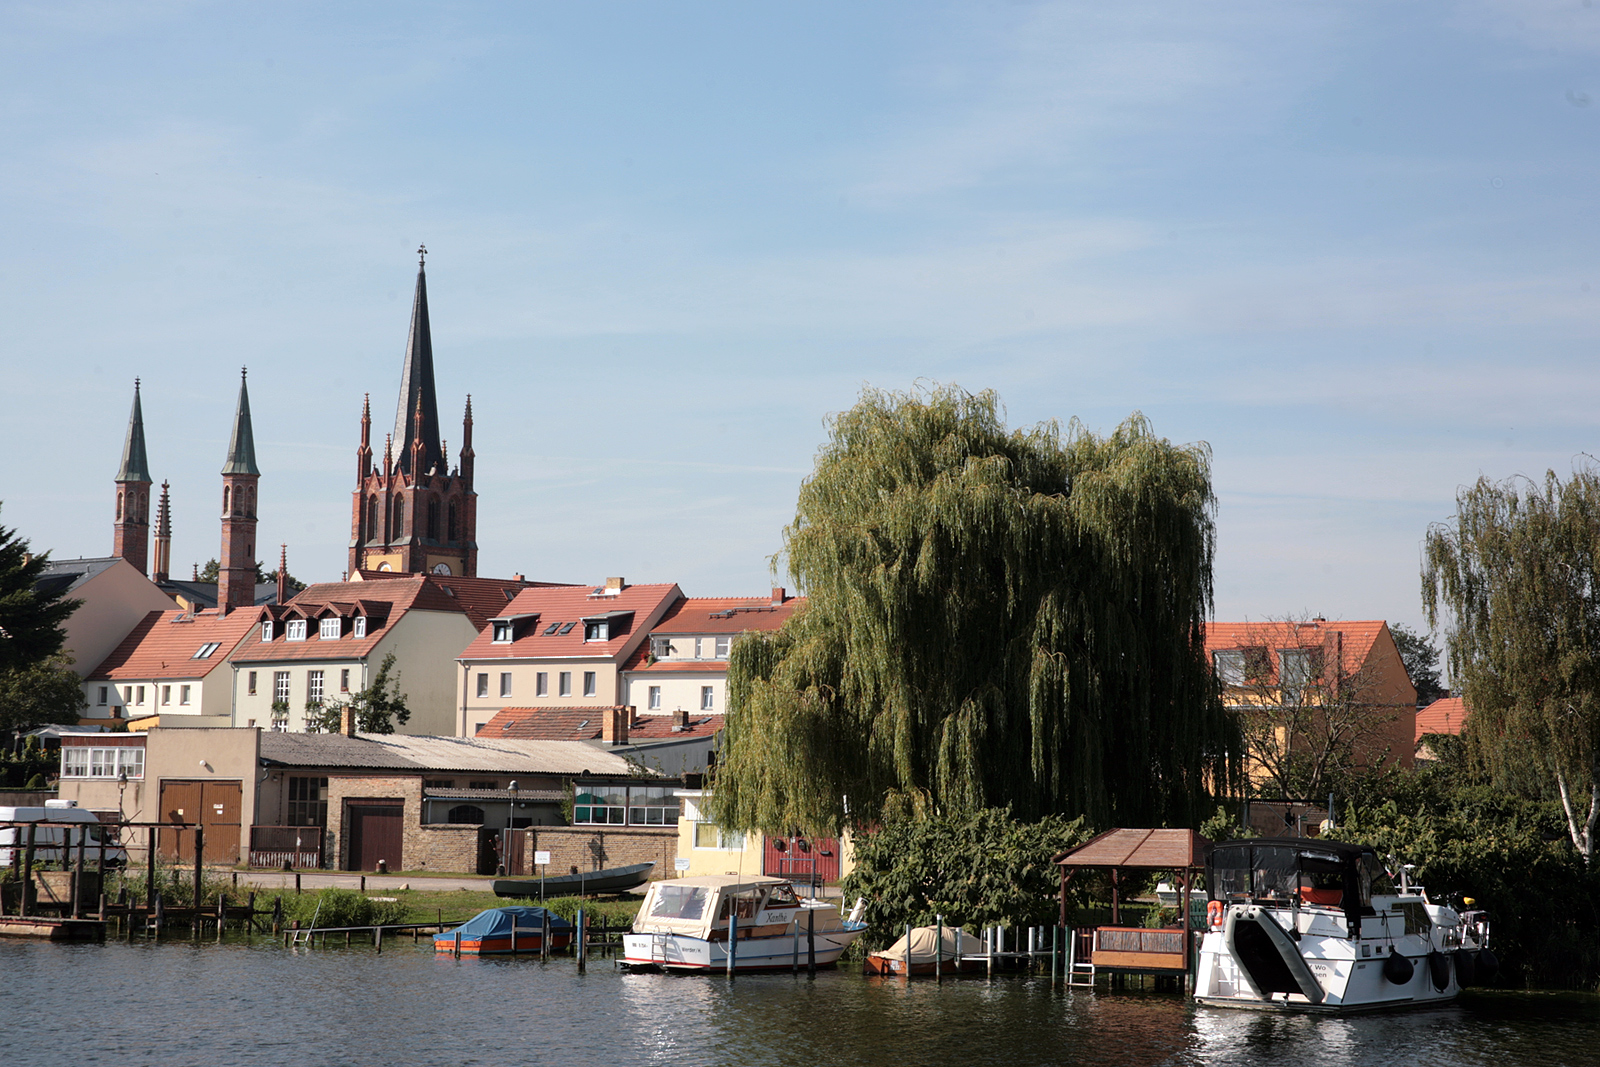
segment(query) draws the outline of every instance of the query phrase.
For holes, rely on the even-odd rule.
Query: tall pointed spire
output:
[[[425,272],[426,248],[419,248],[419,265],[413,309],[404,363],[393,439],[399,446],[398,469],[407,476],[434,472],[443,467],[437,408]],[[422,440],[421,471],[414,470],[410,445],[416,437]]]
[[[240,389],[228,455],[221,473],[225,475],[232,474],[260,475],[255,458],[252,423],[247,388],[247,368],[242,368]]]
[[[119,482],[152,482],[148,469],[140,390],[140,379],[135,379],[135,393],[120,468],[115,480]]]
[[[166,582],[170,576],[171,534],[169,488],[169,482],[163,481],[160,494],[155,539],[155,554],[151,577],[157,583]]]

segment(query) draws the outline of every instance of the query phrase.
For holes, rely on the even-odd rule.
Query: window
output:
[[[131,704],[133,701],[133,686],[125,686],[123,690],[123,704]]]
[[[305,620],[289,620],[286,626],[286,639],[290,641],[305,641],[307,634],[307,624]]]
[[[210,657],[220,646],[220,642],[208,642],[201,645],[192,658],[195,659],[205,659]]]
[[[366,512],[366,540],[377,540],[380,536],[377,520],[377,496],[369,496]]]
[[[492,642],[497,643],[509,643],[512,639],[513,626],[510,620],[495,620],[492,624]]]
[[[570,632],[576,624],[576,620],[572,622],[567,622],[563,624],[559,632],[562,636]]]
[[[452,542],[460,541],[459,530],[459,526],[458,507],[456,501],[451,501],[448,506],[448,539]]]
[[[289,798],[287,816],[287,824],[291,826],[313,826],[326,828],[327,820],[328,778],[324,777],[291,777],[288,782],[289,788]]]
[[[503,671],[500,675],[500,698],[509,698],[512,694],[512,673]]]
[[[694,658],[699,659],[703,658],[703,647],[704,639],[697,636],[694,640]]]
[[[98,704],[103,706],[108,703],[108,686],[100,686],[98,689]]]
[[[654,787],[632,786],[628,788],[628,825],[674,825],[679,816],[679,802],[671,787]]]
[[[340,670],[340,692],[345,693],[349,692],[349,680],[350,670],[348,668]]]
[[[648,686],[647,708],[651,710],[659,710],[661,707],[661,686]]]
[[[626,790],[621,787],[590,785],[586,791],[578,792],[574,798],[574,824],[600,824],[625,825],[626,803]]]
[[[709,711],[714,709],[714,686],[701,686],[701,697],[700,706],[701,710]]]
[[[594,641],[609,641],[609,621],[601,620],[599,621],[585,621],[584,638],[585,642]]]
[[[257,694],[257,671],[249,671],[247,674],[247,694],[252,696]]]
[[[558,679],[558,696],[570,696],[572,689],[572,677],[571,672],[559,672]]]
[[[171,702],[171,685],[163,685],[161,688],[161,697],[160,702],[162,706],[170,706]]]
[[[180,685],[180,705],[186,706],[191,703],[191,685]]]
[[[290,698],[290,673],[286,671],[276,671],[274,675],[274,701],[286,703]]]
[[[352,630],[352,636],[355,638],[365,638],[367,630],[367,620],[365,616],[357,616],[354,620]]]
[[[452,789],[455,787],[453,779],[449,780],[433,779],[425,779],[423,784],[425,789]]]
[[[536,685],[536,696],[543,697],[548,696],[548,674],[545,672],[537,672],[535,681]]]
[[[487,673],[479,673],[476,678],[476,684],[475,693],[477,698],[488,698],[489,677]]]
[[[324,694],[324,670],[308,670],[307,675],[307,704],[321,704]]]
[[[429,500],[427,507],[427,538],[437,541],[439,536],[440,510],[438,500]]]
[[[590,671],[583,672],[583,695],[587,697],[592,697],[596,695],[597,691],[597,679],[596,672]]]
[[[719,636],[715,638],[715,658],[720,659],[724,659],[728,658],[731,642],[731,637],[727,636]]]
[[[266,620],[261,623],[260,640],[264,643],[268,643],[273,640],[274,628],[274,623],[270,620]]]
[[[468,788],[473,789],[483,789],[492,790],[500,788],[497,781],[489,780],[481,780],[479,781],[469,781]]]
[[[1243,686],[1245,676],[1244,653],[1242,649],[1217,651],[1213,653],[1214,667],[1217,676],[1224,686]]]
[[[336,616],[321,619],[319,625],[319,639],[338,639],[341,635],[341,619]]]
[[[463,824],[482,825],[486,819],[485,810],[479,806],[463,804],[451,808],[447,814],[446,822],[456,824]]]
[[[698,849],[743,850],[744,839],[742,834],[725,831],[713,822],[700,822],[695,824],[693,837],[694,847]]]
[[[552,622],[543,632],[543,636],[550,636],[556,634],[559,630],[562,624],[559,620],[556,622]]]
[[[135,703],[140,706],[143,706],[145,702],[145,687],[141,685],[136,687],[136,699]]]
[[[1313,681],[1321,667],[1321,649],[1305,648],[1279,649],[1279,676],[1283,703],[1288,704],[1297,704],[1301,701],[1303,689]]]
[[[121,772],[131,779],[143,779],[145,750],[142,746],[98,747],[78,746],[62,746],[62,777],[115,779]]]

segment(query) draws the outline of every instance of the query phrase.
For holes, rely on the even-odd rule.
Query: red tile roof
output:
[[[503,659],[602,659],[622,655],[639,642],[651,620],[665,607],[682,596],[676,583],[629,585],[614,595],[596,595],[592,586],[543,587],[524,590],[494,618],[521,616],[531,620],[521,623],[512,642],[494,643],[492,626],[487,626],[460,656],[461,660],[489,661]],[[585,642],[583,620],[618,612],[631,613],[631,618],[622,620],[606,641]],[[566,632],[546,633],[553,623]]]
[[[1218,651],[1262,646],[1268,649],[1275,670],[1277,659],[1276,651],[1281,648],[1327,648],[1332,635],[1339,635],[1338,642],[1342,650],[1342,669],[1347,673],[1353,673],[1362,667],[1378,636],[1386,626],[1385,620],[1329,621],[1320,619],[1304,622],[1287,621],[1254,623],[1209,623],[1204,630],[1207,655]]]
[[[502,614],[517,594],[528,588],[571,588],[570,583],[531,582],[526,580],[434,575],[424,575],[458,600],[477,628],[482,629],[490,619]],[[365,582],[391,580],[402,580],[417,576],[396,572],[361,570],[353,581]]]
[[[652,636],[737,634],[749,631],[775,631],[807,603],[805,597],[785,596],[781,604],[774,605],[771,597],[753,597],[685,598],[676,603],[650,632]],[[726,660],[669,660],[647,663],[650,651],[647,644],[642,644],[621,668],[630,671],[650,670],[656,672],[705,673],[726,673]]]
[[[244,637],[253,630],[258,613],[251,609],[240,609],[221,616],[214,609],[191,615],[177,610],[149,612],[107,658],[86,676],[87,680],[113,679],[202,678],[225,663]],[[195,654],[202,646],[215,641],[219,647],[204,659],[194,659]]]
[[[1425,734],[1460,734],[1464,727],[1468,713],[1461,697],[1446,697],[1435,701],[1417,713],[1415,739],[1419,745]]]
[[[258,618],[315,618],[328,613],[322,609],[341,605],[350,614],[364,614],[368,620],[365,638],[356,638],[349,632],[337,639],[321,640],[317,635],[315,622],[309,622],[306,640],[288,642],[282,621],[275,627],[272,642],[263,644],[259,626],[251,629],[234,657],[236,663],[364,658],[408,610],[421,610],[470,615],[461,597],[448,594],[441,586],[441,576],[407,575],[392,580],[322,583],[307,586],[286,605],[261,608]],[[452,583],[462,579],[443,579]]]
[[[547,740],[593,740],[601,738],[602,719],[617,709],[611,706],[582,707],[504,708],[477,731],[476,737],[491,739],[501,738]],[[720,715],[698,715],[690,713],[688,730],[675,729],[676,716],[655,714],[635,715],[629,727],[629,743],[711,736],[722,729],[724,717]]]

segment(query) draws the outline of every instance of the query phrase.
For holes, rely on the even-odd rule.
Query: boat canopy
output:
[[[731,911],[740,923],[752,922],[764,912],[800,907],[800,901],[790,881],[782,878],[721,875],[662,880],[652,883],[633,926],[636,932],[669,932],[705,939],[710,938],[713,929],[726,926]]]
[[[555,913],[543,908],[530,906],[507,906],[485,910],[457,928],[436,936],[442,939],[453,939],[458,933],[463,941],[511,937],[513,920],[519,932],[523,933],[540,931],[547,915],[552,933],[570,931],[572,924]]]
[[[1386,889],[1387,875],[1372,846],[1299,838],[1259,838],[1222,842],[1213,846],[1205,863],[1209,899],[1229,903],[1256,903],[1281,906],[1306,905],[1342,908],[1351,919],[1375,913],[1370,902],[1375,887]]]
[[[982,955],[985,951],[985,945],[983,941],[957,928],[945,926],[942,931],[942,940],[935,926],[916,927],[910,931],[909,952],[911,966],[931,964],[935,957],[935,943],[939,943],[939,958],[944,961],[954,961],[960,956]],[[905,960],[907,955],[908,938],[903,934],[894,944],[874,955],[894,960]]]

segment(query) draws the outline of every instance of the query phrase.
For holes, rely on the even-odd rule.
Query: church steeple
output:
[[[152,480],[148,470],[139,379],[136,378],[134,398],[120,466],[115,480],[117,484],[113,554],[127,560],[142,573],[146,573],[149,544],[149,525],[148,506]]]
[[[419,264],[413,308],[404,363],[393,439],[399,447],[398,468],[405,475],[433,474],[446,468],[440,440],[425,273],[426,248],[419,248]],[[421,470],[414,469],[412,443],[419,437],[422,443]]]
[[[260,472],[256,465],[246,377],[247,371],[241,370],[241,384],[228,455],[222,470],[223,488],[222,537],[217,601],[219,610],[224,612],[254,605],[257,572],[254,545],[257,521],[256,508],[256,491]]]
[[[159,584],[168,581],[170,576],[171,534],[169,483],[164,480],[159,500],[155,542],[155,554],[151,579]]]

